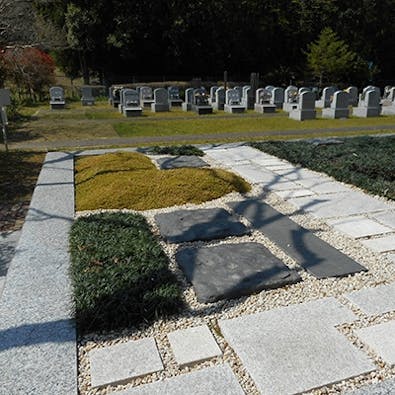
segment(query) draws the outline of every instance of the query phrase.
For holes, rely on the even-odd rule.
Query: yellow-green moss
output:
[[[187,168],[168,170],[158,170],[146,156],[138,153],[117,153],[104,155],[80,158],[76,162],[76,210],[111,209],[117,209],[126,208],[138,210],[143,210],[166,207],[188,203],[200,203],[217,198],[234,191],[244,193],[250,190],[250,185],[240,177],[232,173],[219,169],[206,168],[202,169]]]

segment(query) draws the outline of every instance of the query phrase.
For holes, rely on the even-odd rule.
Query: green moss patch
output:
[[[203,169],[186,168],[170,170],[158,170],[146,156],[138,153],[116,153],[104,155],[80,158],[76,162],[76,210],[111,209],[117,209],[126,208],[138,210],[144,210],[193,203],[197,204],[217,198],[234,191],[244,193],[250,190],[250,185],[240,177],[224,170],[207,168]]]
[[[176,312],[183,304],[182,293],[174,275],[169,269],[167,256],[162,250],[158,241],[152,234],[147,223],[143,217],[136,214],[106,213],[78,219],[73,225],[70,233],[71,271],[78,328],[83,333],[95,330],[109,330],[134,325]]]
[[[355,185],[369,192],[395,200],[395,136],[377,137],[366,137],[344,138],[342,144],[326,145],[318,145],[305,141],[251,143],[252,146],[266,152],[307,168],[326,173],[340,181]]]

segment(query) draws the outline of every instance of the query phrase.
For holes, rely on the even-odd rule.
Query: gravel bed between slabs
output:
[[[298,269],[303,281],[299,283],[272,290],[265,291],[246,297],[208,304],[202,304],[197,302],[193,288],[187,283],[183,274],[175,262],[174,255],[178,248],[182,248],[187,245],[211,245],[252,241],[260,242],[291,268],[298,268],[297,263],[260,232],[254,231],[250,236],[232,237],[220,241],[185,243],[181,245],[174,245],[161,241],[161,245],[170,258],[170,267],[180,280],[187,306],[179,315],[170,319],[159,320],[152,324],[118,331],[87,335],[79,339],[78,348],[79,375],[78,382],[80,395],[104,394],[160,380],[222,363],[228,363],[247,394],[260,394],[238,357],[221,335],[217,322],[221,319],[227,319],[332,296],[351,309],[358,316],[357,321],[341,325],[337,328],[357,347],[366,351],[376,364],[376,371],[329,386],[308,392],[310,394],[336,394],[390,378],[395,377],[395,367],[390,367],[356,337],[354,331],[360,328],[395,319],[395,313],[368,317],[344,298],[344,294],[366,287],[371,287],[395,281],[395,265],[382,255],[369,250],[359,242],[336,231],[320,220],[299,212],[292,206],[273,193],[267,193],[263,196],[261,186],[255,185],[252,191],[244,197],[260,196],[264,201],[302,226],[313,231],[316,235],[366,267],[369,271],[342,278],[317,279],[303,270]],[[90,350],[146,337],[155,337],[164,365],[163,371],[132,380],[125,385],[111,386],[94,389],[90,387],[90,368],[88,354]],[[166,334],[175,330],[207,324],[224,354],[205,362],[181,369],[176,364]],[[221,198],[198,205],[187,204],[182,206],[139,212],[146,217],[156,235],[160,233],[153,220],[155,214],[185,209],[222,207],[231,212],[226,202],[242,200],[243,196],[237,193],[231,193]],[[132,210],[97,210],[77,213],[77,217],[105,211],[137,212]],[[248,224],[246,220],[242,218],[243,223]]]

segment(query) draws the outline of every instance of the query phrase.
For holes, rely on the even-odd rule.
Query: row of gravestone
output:
[[[66,105],[65,94],[64,89],[58,86],[54,86],[49,89],[50,101],[50,107],[52,110],[59,109],[64,109]],[[95,101],[92,90],[92,87],[86,86],[81,86],[81,104],[84,106],[90,106],[95,104]]]

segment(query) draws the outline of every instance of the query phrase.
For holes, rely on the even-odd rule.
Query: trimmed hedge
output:
[[[70,232],[71,274],[74,291],[75,309],[78,328],[83,333],[100,330],[108,330],[136,325],[143,322],[149,322],[159,317],[177,312],[183,304],[182,292],[173,273],[169,270],[168,259],[144,218],[138,214],[105,213],[81,218],[75,221]]]
[[[192,145],[183,145],[181,146],[156,146],[147,149],[147,153],[150,153],[160,155],[169,155],[182,156],[180,155],[189,156],[193,156],[191,155],[200,156],[204,156],[204,152],[198,148]]]

